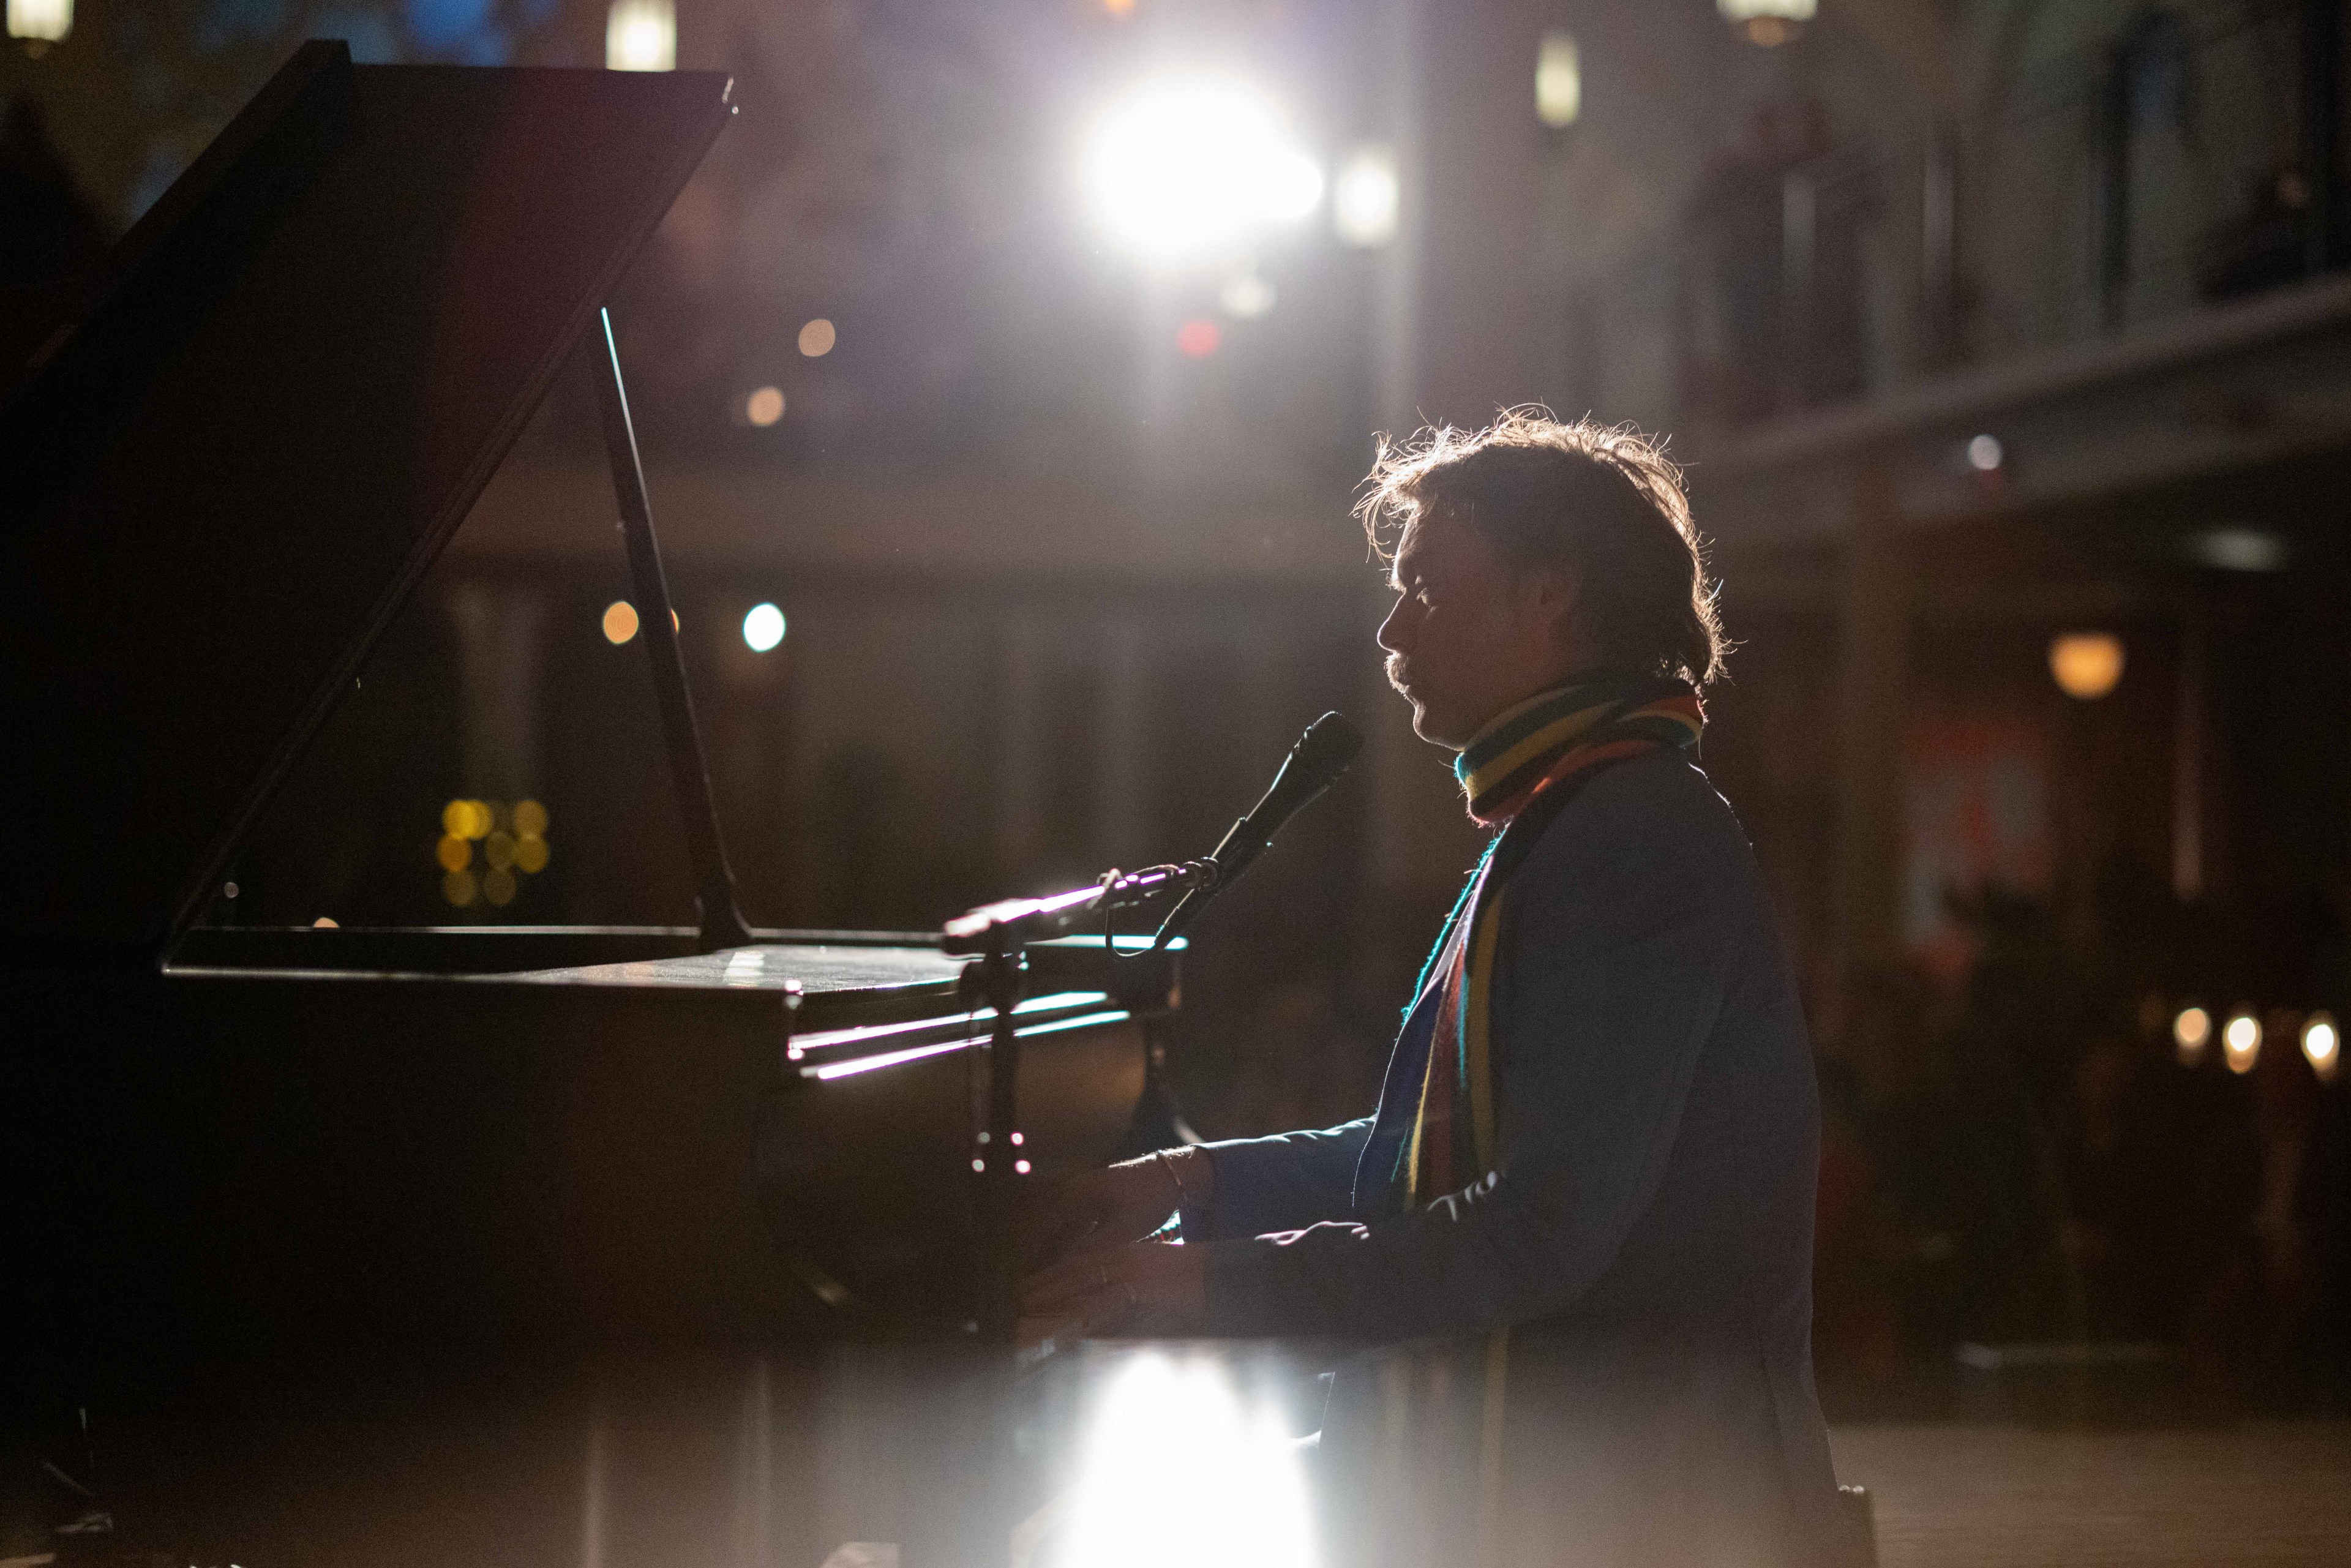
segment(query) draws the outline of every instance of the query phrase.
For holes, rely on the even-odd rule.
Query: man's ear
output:
[[[1564,562],[1541,565],[1531,573],[1529,582],[1530,604],[1540,619],[1557,625],[1562,636],[1580,620],[1583,595],[1583,577],[1577,566]]]

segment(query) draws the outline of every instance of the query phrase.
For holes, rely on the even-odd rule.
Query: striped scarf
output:
[[[1582,784],[1604,764],[1674,746],[1693,753],[1705,721],[1698,695],[1686,682],[1600,674],[1537,695],[1497,716],[1469,742],[1455,763],[1474,821],[1499,830],[1457,904],[1416,988],[1416,1002],[1439,987],[1414,1121],[1390,1180],[1392,1210],[1422,1206],[1467,1188],[1496,1167],[1498,1106],[1491,1036],[1496,960],[1510,879]],[[1392,1473],[1432,1480],[1475,1445],[1474,1523],[1473,1564],[1493,1562],[1500,1510],[1501,1448],[1510,1340],[1507,1327],[1487,1334],[1481,1345],[1437,1346],[1390,1364],[1384,1402],[1392,1433],[1417,1432],[1421,1458]]]
[[[1492,1168],[1495,1153],[1495,1099],[1489,1034],[1494,962],[1509,879],[1590,771],[1606,763],[1672,746],[1694,752],[1704,725],[1698,695],[1686,682],[1601,674],[1537,695],[1499,715],[1475,736],[1454,763],[1474,821],[1499,831],[1458,903],[1415,994],[1422,994],[1434,977],[1443,987],[1416,1121],[1400,1163],[1402,1207],[1461,1189]]]

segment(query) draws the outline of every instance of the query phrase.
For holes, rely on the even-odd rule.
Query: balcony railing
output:
[[[2343,5],[2335,0],[2189,14],[2150,9],[2103,47],[2031,69],[1990,107],[1897,144],[1828,146],[1799,108],[1762,122],[1764,151],[1719,165],[1660,239],[1569,288],[1562,303],[1562,401],[1698,432],[1721,432],[1876,396],[1940,371],[2065,348],[2341,267],[2346,260],[2342,157]]]

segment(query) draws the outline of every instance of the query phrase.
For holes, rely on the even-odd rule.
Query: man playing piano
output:
[[[1836,1496],[1810,1366],[1810,1257],[1818,1117],[1807,1038],[1772,913],[1742,830],[1696,766],[1703,685],[1719,674],[1725,644],[1677,472],[1655,445],[1628,433],[1517,411],[1475,434],[1440,429],[1380,456],[1360,510],[1398,597],[1377,638],[1420,737],[1451,750],[1471,818],[1494,832],[1426,967],[1396,1044],[1375,1113],[1337,1127],[1165,1151],[1069,1182],[1030,1214],[1027,1311],[1086,1329],[1302,1338],[1356,1347],[1334,1377],[1318,1457],[1332,1561],[1348,1564],[1761,1564],[1822,1561],[1834,1551]],[[1186,1246],[1147,1242],[1175,1211]]]

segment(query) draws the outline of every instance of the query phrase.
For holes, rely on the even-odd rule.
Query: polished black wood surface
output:
[[[200,162],[160,206],[163,232],[128,236],[110,288],[0,413],[0,711],[17,764],[0,771],[0,819],[43,827],[16,839],[0,928],[17,943],[153,954],[187,923],[235,841],[462,519],[731,110],[723,75],[351,66],[336,46],[310,46],[262,96],[224,141],[237,157]]]
[[[340,967],[340,959],[388,956],[392,933],[214,933],[204,963],[152,974],[37,969],[8,973],[0,994],[33,1050],[16,1053],[0,1127],[18,1177],[11,1260],[49,1300],[29,1343],[51,1346],[47,1383],[156,1377],[175,1365],[350,1352],[545,1355],[610,1344],[758,1345],[811,1334],[955,1333],[970,1316],[974,1064],[988,1024],[957,991],[960,965],[932,949],[863,938],[769,943],[713,955],[612,956],[622,938],[589,936],[602,964],[441,976]],[[1039,1178],[1110,1158],[1126,1138],[1144,1086],[1143,1017],[1167,1007],[1174,977],[1164,956],[1110,973],[1097,945],[1079,944],[1045,956],[1024,1013],[1023,1155]],[[242,944],[273,966],[226,962]]]

